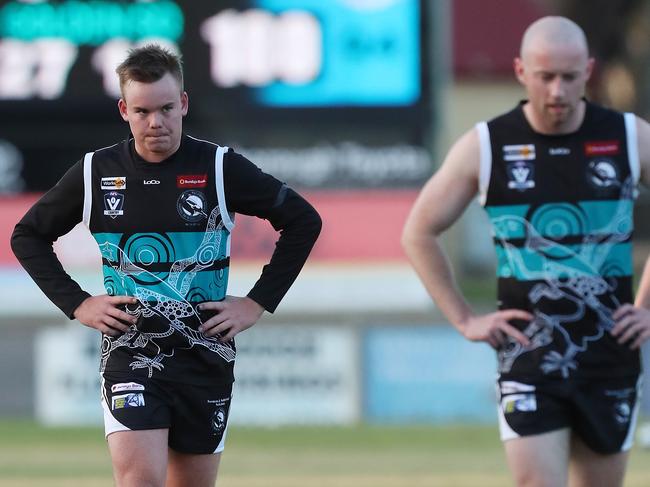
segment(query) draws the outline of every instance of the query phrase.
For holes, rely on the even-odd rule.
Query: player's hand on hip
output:
[[[529,338],[508,322],[515,319],[530,321],[533,319],[533,315],[526,311],[515,309],[510,309],[506,310],[502,310],[488,314],[469,317],[463,325],[461,331],[466,338],[472,341],[483,341],[488,343],[495,349],[499,348],[507,344],[510,337],[524,346],[528,346],[530,342]]]
[[[225,300],[216,302],[214,301],[202,303],[197,307],[203,311],[216,311],[215,315],[202,324],[199,330],[209,337],[218,335],[221,342],[226,342],[232,339],[236,335],[254,325],[262,315],[264,308],[249,297],[226,296]]]
[[[115,337],[120,335],[128,331],[131,325],[136,323],[137,318],[117,308],[117,306],[137,303],[136,298],[129,296],[118,296],[100,295],[98,296],[92,296],[84,300],[76,309],[73,314],[78,321],[87,326],[98,330],[107,335]]]
[[[613,313],[612,317],[615,321],[615,326],[609,331],[617,340],[619,344],[626,344],[632,349],[638,349],[644,342],[650,338],[650,310],[630,304],[624,304]]]

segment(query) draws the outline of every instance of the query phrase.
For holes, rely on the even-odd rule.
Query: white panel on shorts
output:
[[[103,409],[104,415],[105,437],[107,437],[112,433],[120,431],[130,431],[130,428],[117,421],[113,415],[112,415],[110,407],[108,405],[108,400],[105,394],[104,379],[102,376],[101,391],[101,404]]]
[[[501,441],[505,441],[515,439],[521,436],[513,430],[509,425],[507,421],[503,412],[503,404],[501,400],[497,406],[500,436]]]
[[[479,181],[479,202],[483,207],[486,202],[491,173],[492,159],[492,154],[489,131],[488,127],[486,122],[478,122],[475,127],[478,133],[480,146],[480,158]]]
[[[636,120],[636,116],[631,113],[624,113],[624,118],[626,131],[626,135],[628,158],[629,161],[631,174],[635,185],[639,182],[640,174],[640,166],[638,148],[638,144]]]
[[[215,454],[223,452],[225,447],[225,440],[227,435],[228,429],[228,425],[227,423],[222,436],[220,442],[213,453]]]
[[[82,221],[88,229],[90,225],[90,218],[92,206],[92,164],[93,152],[85,153],[83,167],[84,198],[82,217]]]

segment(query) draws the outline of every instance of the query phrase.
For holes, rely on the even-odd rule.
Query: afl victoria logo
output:
[[[208,216],[205,211],[206,205],[206,199],[202,192],[195,190],[185,190],[179,197],[177,201],[177,210],[180,216],[185,220],[192,223],[195,223],[200,221]]]

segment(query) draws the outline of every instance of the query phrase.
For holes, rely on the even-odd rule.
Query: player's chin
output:
[[[168,137],[157,137],[153,138],[148,138],[146,145],[150,152],[163,153],[169,151],[171,147],[170,141]]]

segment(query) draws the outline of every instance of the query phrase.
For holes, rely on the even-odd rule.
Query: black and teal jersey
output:
[[[481,160],[479,181],[480,199],[491,221],[497,258],[498,300],[500,309],[518,308],[531,312],[535,319],[529,323],[514,323],[530,338],[531,344],[526,347],[512,341],[498,353],[501,377],[528,377],[611,376],[637,374],[640,367],[638,353],[618,344],[609,332],[613,325],[612,314],[621,304],[633,302],[632,266],[633,206],[639,174],[635,117],[631,114],[622,114],[587,102],[583,123],[575,133],[561,135],[545,135],[535,132],[527,121],[521,104],[513,110],[488,122],[476,125],[480,142]]]
[[[210,316],[198,311],[197,305],[206,301],[220,301],[226,296],[229,270],[231,232],[234,226],[235,212],[266,218],[281,233],[271,260],[248,296],[272,313],[301,269],[320,231],[320,219],[314,209],[295,192],[232,150],[184,135],[177,152],[162,162],[150,163],[141,159],[135,151],[132,139],[89,153],[68,171],[55,187],[35,204],[16,227],[11,245],[23,265],[48,297],[70,317],[81,302],[89,296],[65,272],[52,250],[52,242],[82,220],[98,244],[101,255],[104,285],[107,294],[137,297],[137,305],[126,307],[126,311],[139,317],[138,324],[119,337],[103,336],[101,371],[128,372],[169,380],[196,383],[232,382],[235,345],[204,336],[197,328]]]

